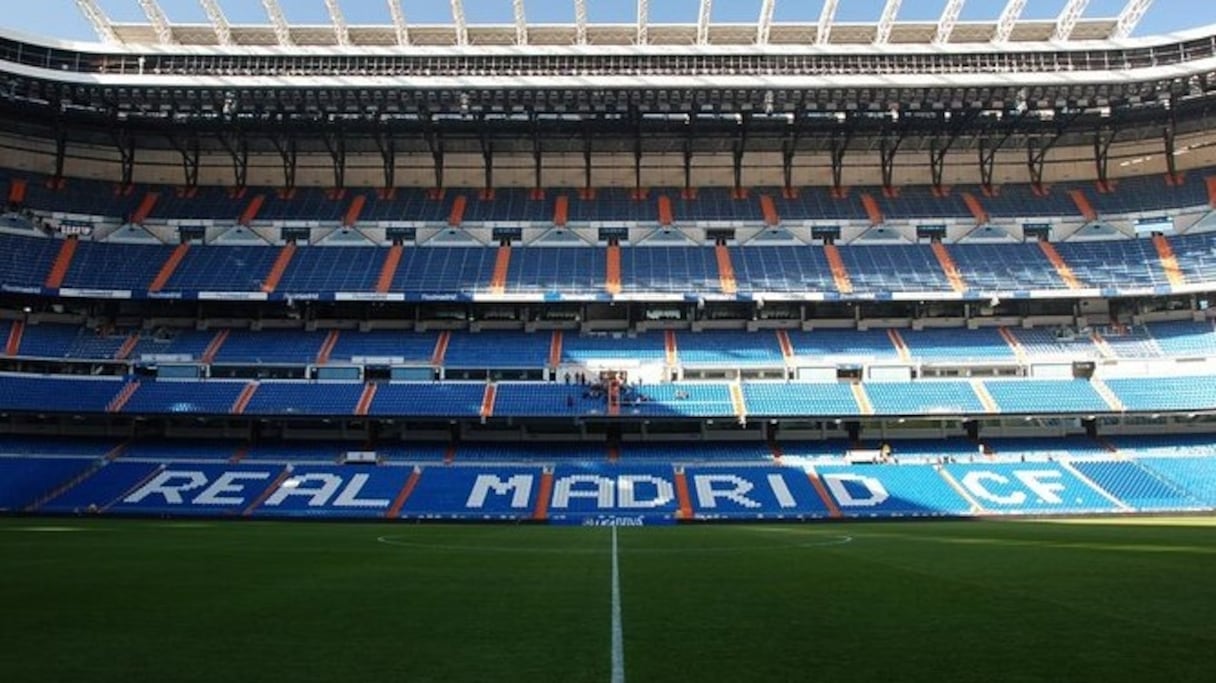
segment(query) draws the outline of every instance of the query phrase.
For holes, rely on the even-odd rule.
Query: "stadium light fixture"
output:
[[[826,0],[821,10],[817,28],[817,44],[822,45],[828,44],[838,4],[838,0]]]
[[[201,6],[209,21],[216,36],[217,42],[223,46],[230,46],[234,44],[231,34],[231,29],[228,21],[222,10],[215,0],[200,0]]]
[[[156,35],[158,43],[163,44],[168,44],[172,42],[172,30],[167,17],[157,1],[158,0],[138,0],[138,3],[146,16]]]
[[[1084,12],[1090,0],[1069,0],[1057,19],[1054,31],[1052,36],[1052,40],[1061,41],[1066,41],[1070,39],[1072,33]]]
[[[387,0],[387,2],[398,45],[403,46],[409,45],[409,35],[407,22],[401,4],[401,0]]]
[[[1016,26],[1027,3],[1027,0],[1009,0],[1005,6],[997,22],[997,27],[992,40],[998,43],[1008,42],[1015,26]]]
[[[1119,15],[1117,21],[1116,26],[1112,33],[1111,38],[1119,39],[1129,37],[1152,4],[1152,0],[1129,0]]]
[[[76,5],[102,41],[106,43],[116,43],[120,42],[108,17],[96,3],[95,0],[76,0]]]
[[[293,42],[290,35],[290,29],[278,0],[261,0],[270,21],[277,41],[280,46],[291,46]]]
[[[874,44],[881,45],[888,43],[892,31],[895,24],[899,9],[901,5],[901,0],[887,0],[884,6],[883,12],[878,23]]]

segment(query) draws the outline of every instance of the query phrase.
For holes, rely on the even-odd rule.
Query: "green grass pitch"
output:
[[[8,518],[0,520],[0,681],[609,681],[611,673],[611,529],[596,528]],[[704,526],[618,529],[618,552],[625,681],[1216,681],[1216,527],[1209,518],[1142,520],[1138,523],[966,522]]]

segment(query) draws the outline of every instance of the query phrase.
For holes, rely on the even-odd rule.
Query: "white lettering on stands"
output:
[[[847,473],[821,474],[822,480],[840,506],[845,507],[874,507],[880,505],[889,498],[889,493],[878,479],[862,475]],[[859,485],[865,489],[868,494],[863,497],[856,495],[846,487],[845,482],[851,482]]]
[[[505,480],[493,474],[480,474],[475,481],[465,507],[477,509],[484,507],[487,497],[491,493],[500,496],[512,495],[510,507],[516,509],[522,509],[527,507],[534,479],[533,475],[523,474],[513,475]]]
[[[752,509],[761,508],[760,503],[749,498],[745,495],[754,488],[754,484],[739,476],[728,474],[719,475],[694,475],[693,479],[699,503],[700,508],[713,509],[717,507],[718,498],[728,500],[746,508]],[[715,489],[715,483],[724,483],[730,485],[730,489]]]
[[[149,482],[139,489],[125,498],[122,502],[131,504],[138,503],[151,496],[161,496],[168,505],[183,505],[183,493],[201,488],[207,484],[207,478],[202,472],[165,470],[160,473]]]
[[[245,485],[236,482],[243,481],[264,481],[270,478],[270,472],[224,472],[210,486],[192,501],[193,504],[208,505],[244,505],[248,499],[244,496],[238,497],[227,496],[223,494],[244,493]]]

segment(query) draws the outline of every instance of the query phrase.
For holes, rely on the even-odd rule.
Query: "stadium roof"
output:
[[[296,24],[288,20],[278,0],[261,0],[267,19],[263,25],[231,24],[217,0],[199,0],[209,23],[178,23],[171,21],[157,0],[137,0],[147,21],[136,23],[113,22],[96,0],[74,0],[103,42],[116,46],[180,45],[185,46],[230,46],[331,47],[337,51],[368,46],[418,46],[472,48],[480,46],[609,46],[872,45],[948,45],[986,43],[1065,43],[1081,41],[1118,41],[1131,35],[1153,0],[1127,0],[1117,16],[1102,19],[1082,18],[1089,0],[1068,0],[1055,19],[1022,19],[1028,0],[1006,0],[1000,15],[987,21],[960,21],[964,0],[947,0],[938,20],[900,21],[901,0],[885,0],[880,18],[870,22],[837,22],[838,7],[850,0],[825,0],[816,20],[780,21],[774,18],[780,3],[803,3],[805,0],[761,0],[755,21],[714,21],[712,0],[697,0],[689,17],[673,22],[651,22],[650,0],[637,0],[632,22],[591,22],[588,5],[607,4],[601,0],[573,0],[574,18],[572,22],[536,23],[528,20],[527,0],[511,0],[512,22],[482,23],[469,20],[463,0],[448,0],[450,18],[442,23],[412,23],[401,0],[387,0],[388,22],[378,25],[356,25],[347,22],[342,0],[323,0],[329,23]],[[529,0],[535,3],[554,3],[558,0]]]

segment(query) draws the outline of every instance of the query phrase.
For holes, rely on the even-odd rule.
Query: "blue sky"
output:
[[[95,35],[71,0],[38,0],[21,2],[6,0],[3,25],[24,32],[80,40],[95,40]],[[1155,0],[1135,35],[1152,35],[1216,23],[1216,3],[1209,0]],[[509,23],[512,18],[512,0],[464,0],[469,23]],[[342,0],[342,6],[350,24],[388,24],[389,16],[385,0]],[[448,0],[401,0],[408,21],[412,23],[445,23],[451,20]],[[699,0],[651,0],[651,22],[695,22]],[[574,13],[572,0],[526,0],[529,22],[572,22]],[[633,22],[636,0],[588,0],[590,22]],[[288,19],[295,23],[327,23],[328,19],[323,0],[279,0]],[[716,0],[713,9],[714,21],[755,21],[762,0]],[[259,0],[218,0],[233,24],[268,24]],[[813,21],[818,15],[823,0],[777,0],[776,21]],[[885,0],[841,0],[837,16],[838,21],[877,21]],[[207,20],[197,0],[159,0],[171,21],[203,23]],[[898,17],[907,20],[936,20],[947,0],[906,0]],[[137,0],[96,0],[114,21],[145,21]],[[967,0],[962,13],[962,20],[986,20],[998,16],[1006,0]],[[1029,0],[1024,18],[1055,18],[1067,0]],[[1091,0],[1084,17],[1116,17],[1126,0]]]

